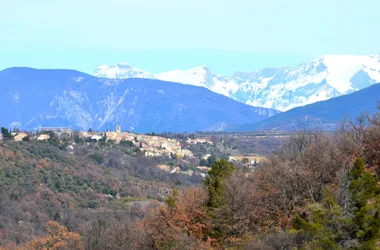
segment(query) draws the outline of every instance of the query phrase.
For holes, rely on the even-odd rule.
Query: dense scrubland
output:
[[[334,134],[328,134],[318,131],[304,131],[287,138],[267,159],[252,170],[239,164],[233,164],[221,157],[214,162],[206,178],[176,174],[172,175],[155,168],[156,163],[169,164],[165,158],[146,158],[133,146],[102,143],[78,145],[71,150],[64,146],[30,141],[17,143],[7,139],[0,143],[0,243],[4,249],[327,249],[376,249],[380,247],[380,193],[378,176],[380,172],[380,112],[370,117],[362,116],[354,121],[344,121]],[[220,143],[227,149],[234,147],[238,139],[232,137]],[[159,187],[174,187],[166,198],[159,194]],[[214,152],[223,155],[223,148],[214,147]],[[192,150],[202,152],[201,146],[194,145]],[[182,159],[171,159],[170,161],[182,161]]]
[[[181,159],[162,157],[147,158],[138,148],[131,144],[95,143],[77,142],[74,147],[59,143],[53,138],[47,142],[30,141],[16,142],[5,138],[0,143],[0,245],[10,245],[23,243],[44,235],[47,223],[51,220],[58,222],[69,230],[82,233],[88,223],[109,213],[111,217],[106,220],[116,219],[116,214],[120,213],[123,217],[138,218],[143,217],[144,201],[155,200],[162,202],[165,198],[159,193],[159,188],[176,186],[183,187],[201,184],[201,177],[178,174],[171,174],[156,168],[157,164],[185,165],[185,161]]]

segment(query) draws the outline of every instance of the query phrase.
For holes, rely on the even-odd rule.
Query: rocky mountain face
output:
[[[127,80],[99,78],[76,71],[68,70],[39,70],[28,68],[10,68],[0,72],[0,103],[1,107],[0,126],[11,127],[17,127],[21,129],[34,129],[40,127],[70,127],[74,129],[86,130],[90,128],[102,131],[109,129],[115,130],[116,124],[120,124],[123,130],[138,132],[162,132],[166,131],[175,132],[193,132],[199,130],[205,131],[209,130],[220,131],[246,124],[257,122],[278,113],[278,111],[264,108],[257,108],[243,104],[204,88],[157,80],[135,78]],[[135,77],[145,76],[144,72],[139,73],[125,65],[123,72],[133,72]],[[120,66],[114,73],[119,72]]]
[[[204,87],[212,91],[229,97],[235,100],[249,105],[274,109],[285,111],[297,107],[325,100],[350,93],[362,89],[380,81],[380,55],[367,56],[345,55],[327,55],[316,59],[311,62],[301,64],[296,67],[283,67],[262,69],[260,71],[248,73],[244,72],[237,72],[230,76],[224,76],[213,73],[207,66],[202,66],[187,70],[177,70],[156,74],[145,72],[126,64],[104,65],[99,67],[94,71],[94,75],[99,77],[127,79],[128,78],[144,78],[157,79]]]
[[[377,83],[356,92],[319,102],[300,107],[278,114],[258,123],[242,126],[234,131],[294,131],[307,129],[334,130],[339,126],[344,119],[350,119],[354,121],[359,115],[364,114],[371,115],[378,111],[377,107],[380,103],[380,83]]]

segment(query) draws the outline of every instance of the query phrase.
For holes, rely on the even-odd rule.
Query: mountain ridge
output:
[[[121,124],[124,129],[137,132],[178,132],[204,130],[225,130],[229,127],[262,120],[279,111],[269,109],[252,107],[235,101],[227,97],[212,92],[205,88],[157,80],[136,78],[123,80],[117,79],[98,78],[75,70],[41,70],[20,67],[6,69],[0,72],[0,104],[5,107],[0,118],[1,126],[17,127],[21,129],[34,129],[38,127],[71,127],[75,129],[86,130],[90,128],[101,130],[114,129],[117,124]]]
[[[98,69],[94,70],[94,75],[109,78],[119,78],[123,79],[142,75],[146,78],[157,79],[205,87],[216,93],[222,94],[240,102],[257,107],[263,107],[286,111],[293,108],[328,99],[353,92],[369,86],[376,82],[380,82],[380,55],[361,56],[359,55],[325,55],[307,63],[302,63],[295,67],[273,67],[267,68],[254,72],[236,72],[231,76],[223,76],[212,72],[210,68],[204,65],[187,70],[175,70],[154,74],[136,69],[141,74],[136,74],[132,65],[129,69],[133,72],[117,70],[118,63],[110,66],[102,65],[101,75]],[[115,74],[115,70],[119,73]]]
[[[336,97],[331,99],[310,104],[302,107],[298,107],[282,113],[277,114],[269,118],[255,124],[244,125],[236,129],[236,131],[287,131],[293,131],[307,129],[313,129],[329,130],[331,131],[336,129],[340,122],[347,118],[354,119],[362,114],[372,115],[377,111],[377,107],[380,103],[380,83],[376,83],[366,88],[349,94]]]

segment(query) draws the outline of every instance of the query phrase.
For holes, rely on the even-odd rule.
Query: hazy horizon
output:
[[[208,1],[152,1],[120,0],[108,1],[92,0],[55,2],[44,0],[37,0],[32,2],[23,3],[8,1],[2,4],[0,11],[0,53],[2,57],[0,69],[18,66],[24,66],[38,68],[58,68],[75,69],[91,74],[97,65],[125,62],[147,71],[155,73],[175,69],[186,69],[200,65],[207,65],[217,74],[230,75],[236,71],[252,71],[271,66],[294,66],[326,54],[361,54],[366,55],[380,53],[379,47],[380,35],[376,32],[380,17],[377,13],[380,3],[374,0],[356,1],[330,1],[306,2],[299,0],[246,1],[240,0],[232,2]]]
[[[237,71],[252,72],[265,68],[283,66],[292,67],[314,59],[319,56],[314,56],[291,54],[283,54],[235,51],[226,51],[207,49],[179,49],[175,50],[148,50],[140,51],[110,52],[104,52],[78,51],[75,56],[75,60],[69,55],[63,52],[56,52],[56,54],[48,54],[44,56],[37,56],[38,60],[32,58],[19,61],[18,55],[13,53],[13,58],[5,62],[0,62],[0,70],[13,67],[28,67],[40,69],[67,69],[78,70],[88,74],[92,74],[95,68],[101,65],[107,65],[121,63],[127,63],[135,67],[148,72],[157,73],[173,70],[185,70],[199,66],[206,65],[215,73],[223,75],[231,75]],[[59,57],[60,61],[52,64],[50,61],[54,57]],[[17,62],[23,61],[23,65]]]

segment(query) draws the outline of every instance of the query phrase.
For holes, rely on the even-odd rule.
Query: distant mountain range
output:
[[[380,104],[380,85],[379,83],[353,93],[308,105],[301,107],[295,108],[286,112],[280,113],[261,122],[249,125],[242,126],[234,131],[292,131],[308,129],[334,130],[344,118],[349,118],[353,120],[361,114],[366,114],[373,115],[377,110],[377,104]]]
[[[99,66],[93,73],[95,76],[107,78],[118,78],[122,79],[131,78],[142,78],[157,79],[191,85],[204,87],[212,91],[229,97],[240,102],[253,106],[269,108],[283,111],[350,93],[367,87],[377,82],[380,82],[380,55],[366,56],[344,55],[327,55],[316,59],[308,63],[301,64],[296,67],[285,67],[269,68],[250,73],[241,72],[237,72],[230,76],[223,76],[215,74],[206,66],[202,66],[187,70],[177,70],[156,74],[143,71],[125,63]]]
[[[253,73],[235,73],[230,78],[213,74],[208,67],[204,66],[185,71],[178,70],[157,74],[148,73],[125,64],[98,67],[94,72],[95,76],[71,70],[39,70],[28,68],[10,68],[0,72],[0,104],[2,108],[0,119],[0,126],[15,127],[22,129],[34,129],[40,127],[71,127],[75,129],[86,130],[90,128],[101,131],[114,128],[119,123],[123,129],[140,133],[145,132],[246,131],[292,131],[307,128],[329,130],[334,129],[337,123],[346,116],[354,117],[363,112],[373,113],[380,98],[380,85],[374,82],[380,82],[380,56],[323,56],[309,63],[302,64],[294,68],[284,67],[264,69]],[[282,113],[267,106],[287,111]]]
[[[128,79],[124,80],[99,78],[76,71],[70,70],[39,70],[28,68],[10,68],[0,72],[0,103],[1,107],[0,126],[15,127],[22,129],[34,129],[40,127],[71,127],[75,129],[86,130],[90,128],[102,131],[109,129],[114,130],[117,124],[121,125],[123,130],[138,132],[193,132],[198,130],[207,131],[222,131],[245,124],[256,123],[278,113],[275,109],[257,108],[240,103],[222,95],[217,94],[207,89],[194,86],[148,79]],[[145,73],[134,70],[128,74],[138,77],[146,77]]]

